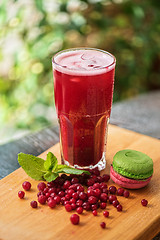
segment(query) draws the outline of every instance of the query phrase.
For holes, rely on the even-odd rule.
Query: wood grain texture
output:
[[[60,239],[60,240],[67,239],[84,239],[91,240],[102,239],[112,240],[116,239],[121,240],[129,240],[133,239],[135,240],[150,239],[160,231],[160,191],[159,187],[160,183],[159,173],[160,165],[160,141],[156,139],[126,130],[110,125],[107,148],[107,165],[106,170],[101,173],[109,172],[110,165],[114,155],[118,151],[127,148],[141,151],[149,155],[154,160],[154,175],[149,185],[143,189],[137,190],[130,190],[130,198],[117,197],[123,206],[123,212],[117,212],[115,208],[108,204],[107,209],[110,213],[110,217],[105,219],[104,218],[101,210],[98,211],[98,216],[94,217],[91,212],[86,212],[80,216],[80,224],[77,226],[72,225],[69,220],[71,213],[66,212],[63,206],[58,206],[54,209],[51,209],[45,205],[44,206],[40,205],[37,210],[30,207],[30,201],[37,199],[37,188],[36,188],[38,181],[33,180],[27,176],[21,168],[12,173],[0,181],[0,240],[11,240],[20,239],[29,240],[43,239],[47,240]],[[32,185],[32,190],[27,192],[25,199],[20,200],[17,196],[18,191],[22,189],[21,185],[25,180],[29,180]],[[59,143],[40,155],[40,156],[45,158],[48,151],[52,151],[57,157],[60,163]],[[148,207],[142,207],[141,202],[141,198],[146,198],[149,202]],[[99,225],[101,221],[106,221],[106,229],[102,229]],[[110,180],[108,185],[112,185],[114,183]]]

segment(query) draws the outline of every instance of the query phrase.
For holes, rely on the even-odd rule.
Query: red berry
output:
[[[43,191],[46,187],[46,184],[44,182],[40,182],[37,186],[37,187],[39,191]]]
[[[114,200],[112,203],[112,204],[115,208],[119,203],[119,201],[118,200]]]
[[[106,202],[101,202],[100,204],[100,208],[103,209],[107,208],[106,207]]]
[[[122,196],[123,196],[124,190],[123,188],[118,188],[117,191],[117,195]]]
[[[89,211],[91,208],[91,206],[89,202],[84,202],[82,205],[83,209],[86,209],[84,210]]]
[[[82,185],[78,185],[77,187],[77,191],[84,192],[84,187]]]
[[[89,204],[93,204],[97,203],[98,199],[94,196],[90,196],[88,199]]]
[[[102,177],[104,182],[108,182],[110,178],[110,175],[106,174],[102,174],[104,175]]]
[[[56,202],[56,204],[60,204],[61,200],[60,196],[56,195],[54,198],[54,199]]]
[[[117,189],[116,188],[115,186],[110,186],[109,189],[109,193],[112,194],[116,194]]]
[[[68,212],[72,211],[72,209],[71,205],[67,203],[65,206],[66,211]]]
[[[97,216],[97,210],[93,210],[92,213],[94,216]]]
[[[109,202],[111,203],[115,200],[117,200],[117,197],[114,195],[110,195],[109,198]]]
[[[75,191],[72,195],[72,199],[73,198],[77,200],[79,197],[78,193],[76,192]]]
[[[79,196],[79,200],[80,199],[84,201],[87,200],[87,194],[83,192],[80,192]]]
[[[122,211],[122,206],[123,205],[119,204],[116,206],[117,210],[118,211]]]
[[[43,193],[46,193],[44,194],[48,193],[48,189],[49,190],[47,186],[45,189],[44,187]]]
[[[106,193],[102,193],[100,196],[100,200],[103,202],[107,202],[108,196]]]
[[[142,206],[147,206],[148,202],[146,199],[142,199],[141,202]]]
[[[76,210],[78,214],[84,213],[83,212],[83,208],[82,207],[78,207]]]
[[[58,196],[63,197],[65,196],[65,192],[63,191],[59,191],[58,194]]]
[[[38,202],[41,204],[45,204],[47,199],[46,196],[42,195],[41,194],[38,198]]]
[[[97,188],[97,189],[94,190],[94,196],[98,198],[99,198],[101,194],[101,190]]]
[[[93,186],[94,189],[99,189],[100,188],[100,184],[98,183],[94,183]]]
[[[56,201],[54,199],[50,199],[48,202],[48,205],[50,208],[54,208],[56,205]]]
[[[97,210],[98,206],[97,204],[92,204],[91,207],[92,210]]]
[[[75,203],[71,203],[71,206],[72,210],[75,210],[77,206],[76,205]]]
[[[66,180],[63,185],[63,188],[66,189],[67,189],[71,186],[71,182],[67,180]]]
[[[28,191],[28,189],[29,191],[31,187],[31,183],[27,181],[23,182],[22,186],[24,190]]]
[[[79,182],[79,179],[75,177],[71,179],[71,184],[74,184]]]
[[[24,198],[25,194],[25,192],[24,191],[20,191],[18,192],[18,196],[20,199]]]
[[[95,182],[96,181],[92,178],[91,178],[87,180],[87,186],[92,186]]]
[[[125,190],[124,189],[123,196],[126,198],[128,198],[130,194],[129,191]]]
[[[104,211],[103,214],[104,216],[108,218],[109,216],[109,212],[108,211]]]
[[[106,223],[105,222],[101,222],[100,225],[103,229],[104,228],[106,227]]]
[[[77,225],[79,224],[79,219],[80,219],[78,215],[77,214],[73,214],[72,216],[71,214],[70,220],[72,224]]]
[[[90,196],[94,196],[94,192],[95,193],[93,189],[88,189],[87,192],[87,196],[90,197]]]
[[[82,206],[83,202],[82,200],[78,199],[76,202],[77,207],[78,207]]]
[[[37,201],[31,201],[30,204],[32,208],[37,208]]]

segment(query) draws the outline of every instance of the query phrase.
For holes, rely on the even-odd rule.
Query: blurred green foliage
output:
[[[85,46],[98,48],[106,50],[115,55],[117,59],[114,101],[120,100],[131,97],[140,93],[160,88],[160,1],[154,0],[105,0],[49,0],[45,1],[41,0],[1,0],[0,5],[0,112],[0,123],[2,127],[4,123],[12,124],[18,128],[27,129],[37,129],[52,122],[48,109],[53,108],[53,82],[51,60],[52,56],[57,52],[63,49],[72,47]]]

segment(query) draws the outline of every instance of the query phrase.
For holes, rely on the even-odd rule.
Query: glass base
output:
[[[104,169],[105,169],[106,165],[105,152],[104,152],[101,159],[100,160],[96,165],[82,166],[77,165],[75,164],[76,165],[71,165],[69,162],[64,159],[62,155],[61,156],[61,160],[62,164],[66,164],[65,165],[79,169],[93,169],[97,167],[98,167],[99,172],[100,171]]]

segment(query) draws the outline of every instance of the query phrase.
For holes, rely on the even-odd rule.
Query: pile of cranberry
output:
[[[78,214],[82,214],[84,210],[91,211],[94,216],[97,216],[97,208],[106,209],[107,201],[115,207],[118,211],[122,211],[122,206],[119,202],[116,195],[120,196],[124,196],[125,198],[129,198],[129,191],[125,190],[122,188],[117,188],[113,186],[108,187],[106,183],[109,181],[110,177],[108,174],[103,174],[101,177],[99,171],[96,167],[96,169],[90,170],[91,175],[84,174],[80,175],[72,175],[74,174],[69,175],[63,174],[53,181],[46,184],[45,182],[40,182],[37,186],[39,191],[37,195],[39,204],[46,204],[51,208],[53,208],[60,204],[64,205],[67,212],[70,212],[75,209]],[[71,222],[75,225],[79,224],[79,215],[73,214],[70,218]],[[27,191],[30,190],[31,186],[30,182],[26,181],[22,184],[23,189]],[[37,208],[38,204],[37,201],[31,201],[30,205],[33,208]],[[19,198],[23,199],[25,195],[24,191],[19,191],[18,194]],[[144,207],[148,204],[147,200],[143,199],[141,202]],[[103,213],[104,217],[109,217],[109,212],[105,210]],[[99,225],[103,228],[107,225],[103,222]]]

